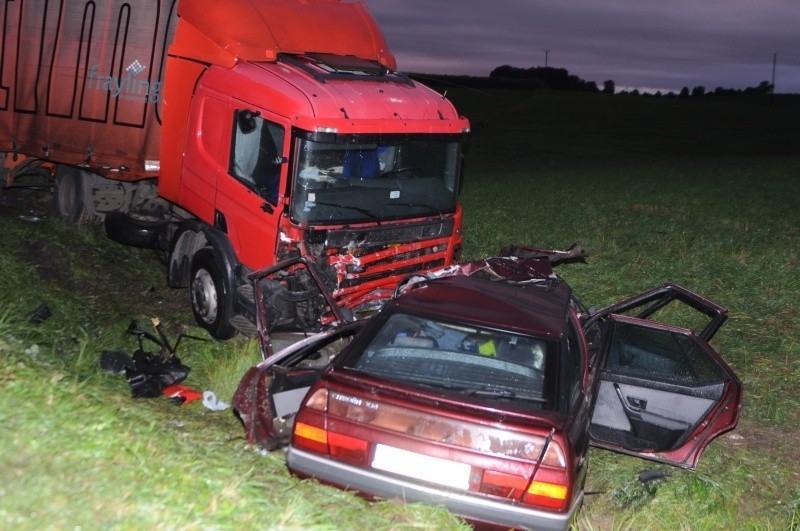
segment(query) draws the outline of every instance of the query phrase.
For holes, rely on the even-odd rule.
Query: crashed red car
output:
[[[743,386],[708,342],[726,319],[726,310],[680,286],[667,284],[598,311],[585,310],[562,278],[554,274],[547,260],[501,257],[447,269],[439,278],[418,279],[367,322],[350,323],[310,338],[279,353],[246,373],[233,401],[251,440],[272,449],[289,441],[286,464],[293,473],[377,497],[440,504],[468,520],[512,527],[563,529],[568,527],[583,498],[587,451],[590,444],[692,469],[710,440],[737,425]]]

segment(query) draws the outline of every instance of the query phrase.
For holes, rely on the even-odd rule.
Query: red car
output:
[[[313,337],[283,351],[247,372],[233,401],[251,440],[271,448],[290,442],[286,462],[291,472],[375,497],[440,504],[468,520],[512,527],[563,529],[568,527],[583,498],[587,451],[590,444],[692,469],[709,441],[736,426],[743,386],[708,342],[726,318],[725,309],[681,287],[667,284],[599,311],[586,311],[563,279],[553,273],[548,260],[505,257],[451,268],[442,277],[414,283],[367,322],[351,323]],[[663,317],[684,327],[658,322]]]

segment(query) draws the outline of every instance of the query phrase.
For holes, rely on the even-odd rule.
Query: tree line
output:
[[[660,96],[684,98],[691,98],[737,95],[763,95],[772,93],[775,87],[766,80],[756,86],[743,89],[734,89],[719,87],[708,91],[704,86],[684,87],[677,93],[671,92],[641,93],[638,89],[617,91],[616,84],[612,79],[604,81],[601,89],[596,82],[584,80],[562,68],[546,67],[536,67],[524,68],[502,65],[492,70],[488,78],[462,75],[408,74],[426,84],[459,85],[475,88],[506,88],[540,90],[573,91],[611,94]]]

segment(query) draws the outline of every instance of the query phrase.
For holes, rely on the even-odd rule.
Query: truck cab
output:
[[[200,77],[188,112],[189,129],[178,184],[161,179],[162,195],[174,193],[173,201],[205,222],[199,231],[195,220],[182,225],[173,238],[170,279],[175,286],[190,286],[197,320],[217,336],[232,333],[222,323],[231,319],[247,330],[254,322],[249,299],[237,303],[237,289],[249,290],[246,274],[294,257],[309,257],[317,265],[338,306],[356,313],[373,310],[392,294],[396,284],[408,274],[457,262],[461,246],[461,211],[457,201],[461,177],[461,147],[469,126],[439,94],[375,62],[332,54],[280,54],[275,62],[239,62],[233,68],[209,67]],[[279,285],[271,324],[307,324],[325,316],[322,306],[305,304],[301,316],[293,305],[278,301],[305,302],[318,297],[307,280],[294,279]],[[242,265],[236,277],[225,279],[224,266],[213,272],[191,266],[201,238],[216,256],[215,261]],[[219,245],[205,235],[215,232]]]

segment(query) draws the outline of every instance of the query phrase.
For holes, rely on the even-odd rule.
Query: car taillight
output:
[[[566,508],[568,501],[569,490],[566,469],[551,469],[540,467],[529,485],[523,497],[523,503],[549,509],[562,510]]]
[[[485,470],[480,485],[480,491],[485,493],[510,499],[521,500],[525,504],[547,509],[562,510],[566,508],[569,494],[567,473],[565,467],[548,467],[540,466],[537,471],[533,480],[525,476],[492,470]]]
[[[480,491],[492,495],[512,499],[520,499],[520,494],[524,492],[529,483],[528,478],[520,475],[512,474],[490,470],[485,470],[480,486]]]
[[[307,400],[305,408],[301,409],[294,423],[292,445],[318,453],[328,454],[328,436],[326,426],[325,412],[327,408],[327,389],[321,387]]]
[[[367,441],[332,431],[327,430],[327,420],[325,414],[328,408],[328,391],[324,388],[319,388],[309,398],[296,419],[293,431],[293,444],[297,447],[332,456],[345,461],[361,464],[366,461],[368,445]]]
[[[308,442],[304,444],[322,445],[323,449],[327,443],[327,430],[299,421],[295,423],[294,430],[294,436]]]
[[[358,464],[362,464],[366,462],[368,444],[367,441],[335,432],[329,432],[328,442],[330,455],[338,458],[342,460]]]

